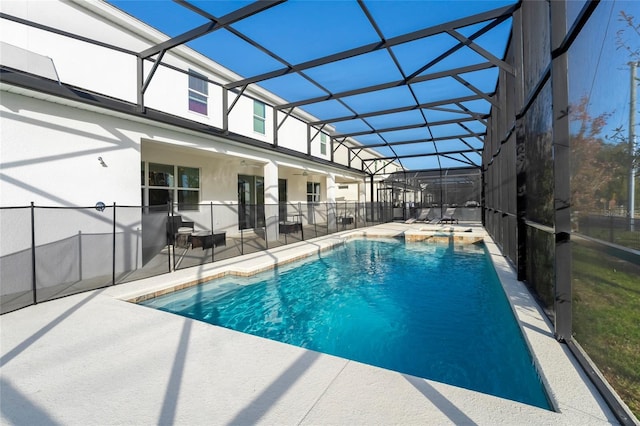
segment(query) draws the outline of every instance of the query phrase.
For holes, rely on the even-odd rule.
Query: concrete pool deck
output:
[[[618,423],[565,346],[555,341],[548,322],[524,286],[516,280],[513,270],[479,225],[463,224],[428,230],[425,225],[392,223],[333,235],[264,252],[239,257],[43,303],[0,316],[0,424],[28,425],[61,424],[69,425],[148,424],[216,425],[221,424],[541,424],[592,425]],[[354,234],[378,237],[401,235],[406,231],[420,235],[434,233],[456,237],[483,237],[557,411],[548,411],[520,403],[331,356],[225,329],[127,302],[166,292],[166,289],[233,271],[243,275],[324,250]]]

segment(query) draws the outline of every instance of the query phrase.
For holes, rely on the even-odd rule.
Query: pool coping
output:
[[[524,285],[517,281],[512,267],[485,231],[480,228],[464,233],[482,237],[556,411],[550,411],[504,399],[351,361],[224,329],[126,302],[225,273],[247,274],[321,252],[356,236],[390,237],[435,231],[422,229],[419,224],[397,224],[393,223],[329,236],[129,283],[36,305],[2,316],[2,368],[0,375],[3,386],[2,422],[15,423],[17,419],[44,413],[64,423],[105,424],[104,418],[96,417],[106,403],[123,408],[110,413],[111,423],[163,423],[168,409],[174,424],[203,423],[201,416],[210,415],[208,423],[353,424],[423,423],[532,424],[617,424],[615,418],[566,347],[555,340],[548,321]],[[113,382],[125,365],[137,371],[135,402],[120,390],[123,384]],[[65,377],[56,376],[57,368],[42,370],[34,367],[50,360],[59,350],[61,355],[56,360],[64,365]],[[224,371],[200,370],[203,360],[226,365]],[[78,350],[77,342],[89,339],[97,346],[83,347],[83,358],[69,356]],[[167,382],[164,377],[169,373],[153,364],[159,359],[174,366]],[[189,357],[182,357],[185,326],[193,336],[187,342]],[[135,356],[140,351],[151,353],[153,361],[140,363]],[[107,399],[92,403],[87,392],[92,391],[98,396],[103,388]],[[87,374],[94,378],[87,391],[80,385]],[[453,241],[462,233],[455,229],[445,236]],[[207,387],[206,396],[197,391],[203,383],[217,384]],[[25,400],[37,408],[24,412]],[[19,404],[7,404],[7,398],[17,398]],[[61,386],[67,391],[56,401]],[[226,404],[203,403],[201,398]],[[183,374],[174,381],[175,370]],[[182,336],[176,350],[176,336]],[[176,382],[179,392],[172,391]],[[65,321],[71,315],[76,321]]]
[[[431,229],[420,228],[407,230],[402,230],[372,227],[364,229],[346,231],[302,242],[280,247],[262,252],[258,252],[205,265],[199,267],[199,278],[183,280],[183,275],[190,275],[190,268],[174,271],[174,276],[170,283],[164,282],[150,288],[149,281],[155,281],[156,277],[136,281],[137,285],[131,282],[125,293],[118,294],[118,298],[134,303],[139,303],[149,299],[194,286],[215,279],[230,275],[247,277],[333,249],[337,245],[344,244],[347,240],[355,238],[388,238],[401,237],[410,242],[419,242],[426,241],[440,243],[447,243],[452,242],[464,244],[474,244],[483,241],[486,235],[470,227],[438,226]],[[268,251],[269,257],[265,255]],[[115,287],[120,289],[125,287]]]

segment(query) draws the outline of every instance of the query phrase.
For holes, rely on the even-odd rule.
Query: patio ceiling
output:
[[[327,126],[336,129],[330,134],[339,145],[351,138],[364,147],[376,150],[384,160],[395,161],[408,170],[439,170],[451,168],[479,168],[490,107],[497,107],[492,96],[495,91],[499,69],[512,73],[512,68],[503,59],[511,29],[511,15],[520,6],[518,1],[385,1],[364,0],[322,1],[261,1],[257,2],[176,0],[164,3],[160,14],[157,2],[112,1],[111,3],[169,35],[170,39],[141,53],[144,59],[158,59],[167,49],[185,44],[241,76],[239,80],[226,85],[227,90],[244,91],[247,86],[257,84],[286,101],[273,107],[286,114],[294,108],[303,109],[319,119],[312,124],[312,135]],[[368,173],[377,172],[374,161],[365,162]],[[356,157],[362,148],[347,144]]]

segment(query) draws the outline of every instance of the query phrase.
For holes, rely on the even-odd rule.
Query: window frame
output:
[[[320,135],[320,154],[323,155],[327,155],[327,136],[326,134],[321,132]]]
[[[161,204],[150,204],[150,191],[155,190],[164,190],[168,192],[170,203],[177,205],[177,211],[199,210],[198,206],[193,204],[199,204],[201,200],[201,188],[202,171],[200,167],[187,166],[149,161],[143,161],[144,171],[144,179],[142,187],[142,191],[143,195],[142,204],[146,206],[156,206]],[[165,184],[151,184],[151,173],[157,173],[152,170],[152,165],[157,165],[156,169],[160,170],[171,168],[172,172],[169,177],[164,179]],[[197,203],[179,201],[185,192],[197,193]],[[195,181],[192,179],[187,181],[185,186],[182,177],[189,176],[184,173],[180,175],[181,168],[184,171],[197,171],[197,176],[195,180],[196,185],[192,186]],[[159,173],[167,174],[169,173],[160,171]],[[189,206],[185,208],[185,204]]]
[[[266,104],[263,102],[254,99],[253,104],[253,130],[254,132],[262,135],[266,135]],[[260,106],[262,110],[261,115],[256,112],[256,107]]]
[[[207,77],[190,68],[188,71],[188,111],[196,113],[204,116],[208,116],[208,100],[209,96],[208,91],[208,81]],[[204,112],[200,110],[192,108],[192,102],[195,104],[200,105],[204,107]],[[202,87],[197,87],[191,84],[197,82],[202,82]]]
[[[307,184],[307,202],[313,202],[317,203],[321,201],[321,186],[320,182],[314,182],[308,181]],[[310,184],[311,186],[311,192],[310,189]]]

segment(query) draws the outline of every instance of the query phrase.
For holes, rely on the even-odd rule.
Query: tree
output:
[[[635,25],[635,20],[633,15],[629,15],[625,11],[621,11],[619,21],[624,23],[624,27],[617,31],[616,36],[616,43],[617,49],[627,50],[630,61],[634,61],[636,62],[640,61],[640,46],[638,46],[637,41],[640,38],[640,24]],[[634,38],[636,42],[634,43]]]
[[[611,179],[611,174],[607,172],[613,165],[605,163],[598,155],[604,144],[599,136],[609,114],[603,114],[593,120],[588,111],[589,100],[584,96],[577,105],[570,108],[571,114],[571,120],[579,123],[578,132],[571,137],[571,203],[575,212],[593,212],[598,210],[602,205],[600,200],[602,196],[601,192]]]
[[[628,54],[630,66],[640,67],[640,23],[636,24],[634,16],[624,11],[620,11],[620,16],[618,20],[623,23],[622,28],[616,32],[616,46],[618,50],[624,50]],[[636,170],[640,164],[640,147],[636,142],[637,139],[629,140],[631,133],[637,134],[637,128],[632,128],[627,141],[627,165],[631,171]],[[630,125],[637,121],[636,105],[631,105],[631,112],[636,117],[631,121],[630,119]],[[637,86],[634,92],[638,92],[637,87],[640,86],[640,79],[636,78],[631,84]],[[630,184],[628,194],[630,198],[633,186]],[[627,179],[628,184],[633,183],[629,181],[633,173]],[[636,184],[635,189],[637,195],[639,189]],[[630,211],[631,218],[635,212]],[[630,209],[635,208],[631,204]],[[635,101],[634,97],[631,101]]]
[[[602,137],[602,132],[612,114],[607,112],[593,118],[588,112],[588,98],[584,96],[577,105],[570,108],[570,114],[571,120],[579,124],[578,130],[571,138],[571,196],[573,211],[583,213],[600,211],[603,207],[603,198],[608,203],[613,194],[608,191],[610,185],[625,170],[624,165],[615,160],[615,156],[607,155],[608,148]]]
[[[603,208],[609,208],[609,203],[615,198],[617,205],[624,204],[628,199],[629,170],[635,157],[637,165],[638,151],[629,149],[629,138],[628,129],[621,127],[613,130],[612,134],[604,135],[603,131],[614,112],[604,113],[592,118],[589,112],[589,99],[584,95],[577,104],[570,107],[570,119],[578,125],[578,131],[572,135],[571,146],[572,155],[571,174],[571,190],[573,211],[582,213],[601,212]],[[615,43],[617,49],[625,52],[630,62],[640,62],[640,24],[636,24],[635,16],[621,10],[618,20],[623,25],[616,33]]]

